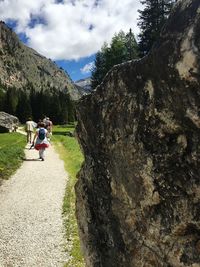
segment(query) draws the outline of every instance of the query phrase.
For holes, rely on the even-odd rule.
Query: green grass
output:
[[[1,134],[0,135],[0,180],[4,179],[8,179],[10,176],[12,174],[18,169],[21,164],[23,160],[24,154],[24,149],[26,142],[26,137],[18,133],[3,133]]]
[[[83,161],[83,156],[80,150],[80,148],[76,139],[65,134],[73,133],[74,129],[74,125],[68,125],[66,126],[54,126],[53,133],[53,137],[52,139],[60,156],[64,160],[65,168],[69,175],[69,179],[67,185],[66,190],[63,207],[63,211],[64,221],[66,229],[66,236],[68,243],[69,241],[70,246],[67,246],[67,250],[70,255],[70,259],[65,265],[65,267],[81,267],[85,266],[81,252],[77,226],[75,215],[75,197],[74,186],[77,180],[76,175],[80,168]]]

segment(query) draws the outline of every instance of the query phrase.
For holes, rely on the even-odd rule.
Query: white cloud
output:
[[[127,31],[132,28],[134,33],[138,33],[137,23],[136,19],[138,15],[137,10],[141,5],[139,0],[125,0],[121,1],[117,0],[65,0],[61,1],[51,0],[4,0],[0,2],[0,19],[5,21],[9,19],[16,20],[17,24],[16,32],[24,32],[28,38],[28,45],[47,57],[54,60],[65,59],[77,59],[88,56],[97,52],[101,47],[105,41],[109,43],[115,32],[122,30]],[[33,26],[31,23],[33,18],[40,18]]]
[[[92,69],[94,66],[94,62],[94,61],[87,64],[82,68],[80,69],[82,74],[86,74],[90,73]]]

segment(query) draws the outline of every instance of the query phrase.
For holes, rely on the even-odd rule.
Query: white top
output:
[[[35,123],[32,121],[27,121],[26,124],[26,131],[30,131],[33,132],[34,131],[34,127]]]
[[[38,128],[36,131],[37,135],[36,144],[39,144],[44,143],[48,144],[48,141],[46,136],[48,131],[44,128],[42,127],[43,128]],[[42,129],[45,131],[45,138],[42,140],[39,139],[39,130]]]

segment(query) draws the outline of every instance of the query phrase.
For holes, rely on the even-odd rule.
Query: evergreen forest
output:
[[[66,90],[66,92],[59,91],[55,88],[51,88],[48,90],[35,91],[35,89],[30,84],[26,86],[28,87],[19,89],[14,87],[10,87],[6,88],[2,83],[0,86],[0,109],[10,114],[16,115],[23,124],[30,117],[36,122],[40,119],[46,116],[50,117],[54,124],[65,124],[74,121],[75,117],[74,104]]]
[[[101,83],[106,74],[114,65],[122,63],[131,60],[135,59],[140,58],[148,54],[152,47],[158,39],[163,26],[167,19],[173,7],[176,0],[140,0],[144,8],[141,10],[139,10],[139,14],[138,25],[140,32],[136,40],[136,38],[131,28],[128,33],[121,31],[115,35],[112,39],[110,44],[105,43],[102,47],[100,51],[98,51],[96,55],[94,69],[93,67],[91,81],[92,79],[92,87],[93,89]]]

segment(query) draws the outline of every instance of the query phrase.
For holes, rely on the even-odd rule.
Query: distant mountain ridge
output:
[[[79,80],[74,82],[75,86],[79,89],[78,90],[82,91],[83,94],[87,94],[91,92],[92,88],[91,87],[91,77],[87,77],[89,78],[81,79]]]
[[[41,55],[31,48],[28,47],[21,42],[18,37],[16,33],[11,30],[5,23],[1,21],[0,24],[0,78],[1,84],[7,87],[23,88],[31,84],[35,91],[47,90],[51,91],[52,88],[59,91],[67,91],[70,95],[73,100],[78,100],[81,96],[80,92],[77,90],[68,74],[62,69],[59,68],[55,63]]]

